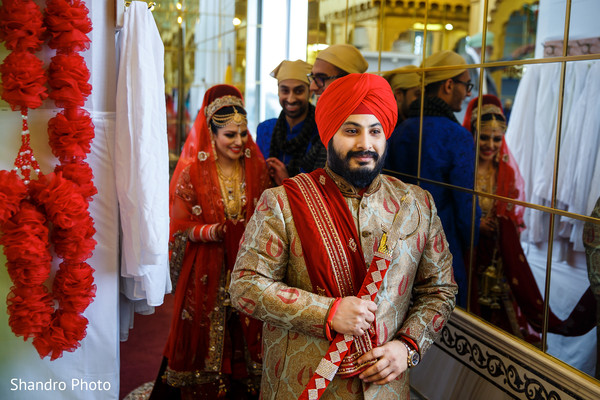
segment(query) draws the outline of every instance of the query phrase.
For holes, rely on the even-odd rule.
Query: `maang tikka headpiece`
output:
[[[501,108],[493,104],[483,104],[481,114],[482,117],[487,114],[497,115],[500,116],[504,116]],[[490,120],[486,121],[482,121],[481,126],[489,126],[493,128],[498,128],[506,130],[506,122],[500,119],[494,117]],[[477,118],[477,107],[472,109],[471,124],[474,124]]]
[[[221,128],[232,122],[237,125],[247,124],[247,120],[246,115],[238,112],[236,106],[243,108],[243,101],[239,97],[228,95],[219,98],[215,100],[205,108],[205,113],[209,127],[211,118],[213,123],[213,124],[220,128]],[[234,106],[234,111],[235,112],[223,115],[214,115],[220,109],[229,106]]]

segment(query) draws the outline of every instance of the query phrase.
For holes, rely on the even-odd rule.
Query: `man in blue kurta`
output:
[[[473,137],[455,118],[454,112],[460,111],[463,99],[468,96],[472,87],[465,60],[459,55],[447,50],[433,54],[425,60],[424,67],[456,66],[456,69],[437,69],[425,71],[425,87],[423,113],[423,131],[421,149],[420,178],[440,182],[467,189],[473,189],[474,182],[475,152]],[[464,258],[469,253],[473,200],[473,195],[467,192],[420,180],[420,185],[433,195],[452,254],[455,279],[459,287],[458,306],[466,307],[467,299],[467,271]],[[397,128],[389,142],[389,152],[386,164],[387,169],[417,177],[418,168],[420,113],[421,101],[414,101],[409,108],[409,118]],[[475,241],[477,241],[481,210],[476,203],[475,232]],[[403,181],[415,183],[416,179],[403,176]]]
[[[296,175],[301,172],[310,172],[325,165],[326,157],[325,149],[320,140],[314,117],[315,108],[309,101],[310,93],[308,75],[311,71],[312,66],[301,60],[291,61],[285,60],[270,74],[278,80],[278,95],[282,110],[278,118],[269,119],[259,124],[257,128],[257,143],[266,160],[270,175],[276,185],[280,185],[283,180]]]

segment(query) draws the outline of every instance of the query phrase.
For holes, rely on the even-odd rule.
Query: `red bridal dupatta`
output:
[[[175,295],[174,314],[170,334],[164,354],[169,360],[169,367],[177,371],[203,371],[209,349],[210,315],[215,306],[219,288],[222,268],[232,269],[245,224],[238,222],[236,226],[230,221],[226,221],[212,145],[205,110],[213,101],[224,96],[243,97],[238,89],[229,85],[216,85],[205,93],[203,104],[185,143],[181,156],[172,178],[170,186],[170,204],[171,210],[170,243],[176,248],[179,235],[195,225],[228,223],[225,240],[221,242],[193,243],[184,243],[182,248],[171,253],[171,269],[177,264],[176,258],[180,258],[181,266]],[[268,183],[265,161],[256,144],[249,135],[243,154],[247,202],[245,210],[246,221],[251,217],[258,199]],[[260,341],[256,340],[261,330],[261,323],[253,319],[249,326],[243,325],[245,336],[250,339],[248,345],[253,361],[260,362]],[[181,315],[186,297],[190,295],[196,308],[193,321],[186,321]],[[189,203],[194,198],[195,204]]]

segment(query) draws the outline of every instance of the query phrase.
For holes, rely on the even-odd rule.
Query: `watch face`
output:
[[[412,366],[416,366],[419,362],[420,361],[420,357],[418,352],[414,352],[411,356],[411,362]]]

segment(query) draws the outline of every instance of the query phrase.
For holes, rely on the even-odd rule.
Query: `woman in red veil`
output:
[[[475,273],[473,274],[474,292],[471,302],[472,311],[494,324],[517,336],[532,342],[540,341],[539,335],[530,327],[515,298],[507,277],[513,269],[529,268],[524,258],[516,267],[513,259],[506,259],[502,246],[503,240],[508,234],[512,238],[511,242],[520,246],[518,238],[519,234],[525,227],[523,221],[524,207],[492,198],[479,196],[478,200],[482,211],[479,242],[476,252]],[[477,178],[475,187],[477,191],[494,194],[504,197],[524,201],[524,183],[517,165],[508,148],[504,139],[507,124],[500,100],[494,95],[482,95],[481,114],[481,122],[477,127],[477,114],[478,98],[471,99],[462,125],[479,138]]]
[[[170,190],[170,215],[171,275],[175,289],[174,312],[169,336],[164,353],[165,362],[156,385],[163,383],[180,389],[181,398],[207,399],[224,398],[244,399],[257,397],[261,366],[261,322],[239,314],[229,305],[228,284],[244,229],[268,180],[264,158],[248,133],[246,115],[241,94],[234,86],[217,84],[206,92],[202,107],[189,134],[171,181]],[[151,398],[172,398],[172,392],[165,396],[164,388],[155,388]]]
[[[519,234],[525,227],[523,221],[524,207],[504,200],[479,196],[479,202],[482,212],[479,243],[476,252],[475,272],[472,281],[473,295],[471,299],[471,310],[490,322],[531,343],[539,344],[544,317],[543,299],[520,243]],[[478,163],[476,191],[494,194],[509,199],[524,201],[524,183],[516,163],[505,142],[506,121],[499,98],[492,95],[483,95],[481,100],[480,125],[477,125],[478,98],[471,99],[462,125],[475,135],[479,135]],[[592,291],[589,287],[567,318],[562,321],[549,309],[547,330],[552,333],[568,336],[581,336],[594,327],[594,321],[589,315],[595,315],[596,307]]]

